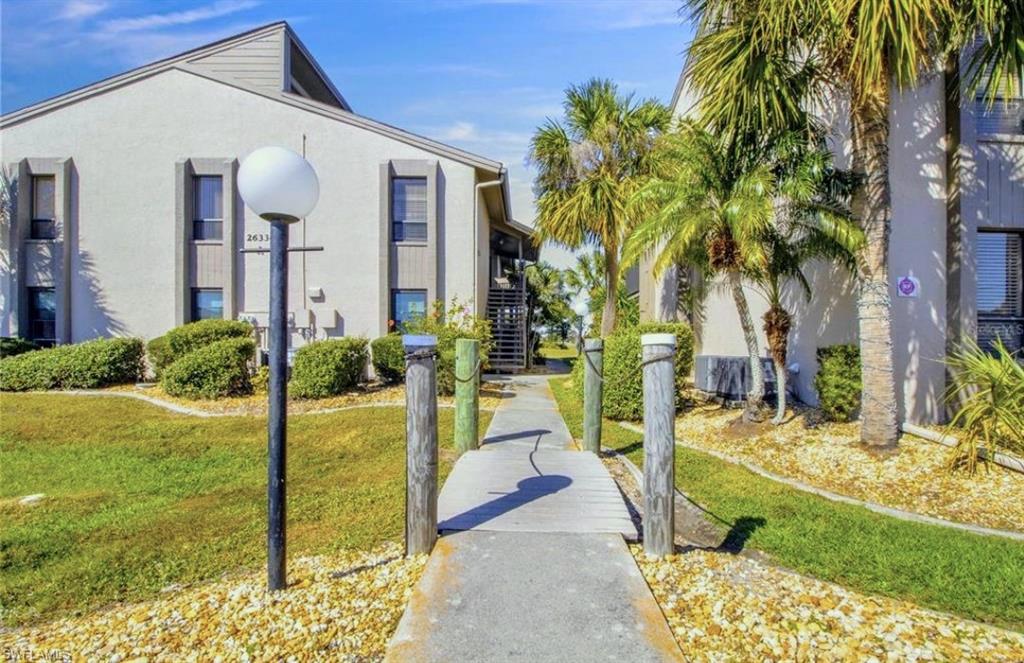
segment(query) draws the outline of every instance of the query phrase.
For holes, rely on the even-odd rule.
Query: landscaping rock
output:
[[[172,591],[157,600],[118,607],[52,623],[0,632],[0,650],[17,660],[100,660],[147,659],[151,661],[185,661],[380,660],[423,568],[427,557],[403,558],[401,545],[392,542],[369,552],[352,551],[333,555],[290,560],[288,590],[267,594],[263,572],[253,572],[228,580]]]

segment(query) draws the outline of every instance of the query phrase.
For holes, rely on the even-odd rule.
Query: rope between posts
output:
[[[664,354],[652,357],[648,359],[641,362],[640,367],[641,369],[646,366],[660,361],[670,360],[674,360],[674,353],[664,353]]]
[[[439,354],[433,349],[423,349],[410,352],[406,352],[405,357],[406,361],[411,361],[436,358]]]
[[[457,373],[454,375],[454,379],[459,382],[463,382],[463,383],[472,381],[479,373],[481,369],[482,365],[482,360],[478,359],[476,366],[469,376],[470,377],[464,378],[460,378]]]
[[[584,347],[583,355],[590,367],[594,372],[600,382],[604,383],[604,377],[602,371],[598,370],[592,361],[589,355],[592,352],[603,352],[603,349],[592,349],[588,350]]]

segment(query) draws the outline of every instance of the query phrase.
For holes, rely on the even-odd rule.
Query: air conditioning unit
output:
[[[749,390],[748,358],[744,356],[727,356],[697,355],[695,359],[695,385],[698,390],[731,401],[742,401]],[[776,383],[773,364],[770,359],[762,358],[762,364],[765,374],[766,396],[774,396]]]

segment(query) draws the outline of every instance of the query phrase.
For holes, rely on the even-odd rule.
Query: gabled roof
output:
[[[117,89],[170,70],[182,71],[227,85],[339,121],[368,130],[499,176],[503,168],[502,163],[406,131],[355,113],[287,23],[280,20],[131,70],[0,116],[0,128],[13,126],[89,98]],[[232,63],[238,60],[235,49],[246,48],[275,36],[283,35],[281,54],[281,81],[276,81],[267,72],[231,73]],[[289,57],[297,51],[328,92],[318,100],[284,89],[290,73],[285,67]]]

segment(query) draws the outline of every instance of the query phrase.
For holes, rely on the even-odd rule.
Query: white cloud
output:
[[[212,4],[188,10],[162,13],[154,13],[135,17],[119,18],[106,21],[101,24],[101,31],[109,33],[118,33],[150,30],[173,26],[186,25],[232,14],[255,7],[260,4],[258,0],[218,0]]]
[[[442,131],[438,138],[439,140],[452,141],[472,141],[480,139],[478,133],[474,124],[463,121],[458,121]]]
[[[107,2],[96,0],[68,0],[57,14],[56,18],[60,20],[65,20],[74,21],[86,19],[94,16],[106,10],[110,6]]]

